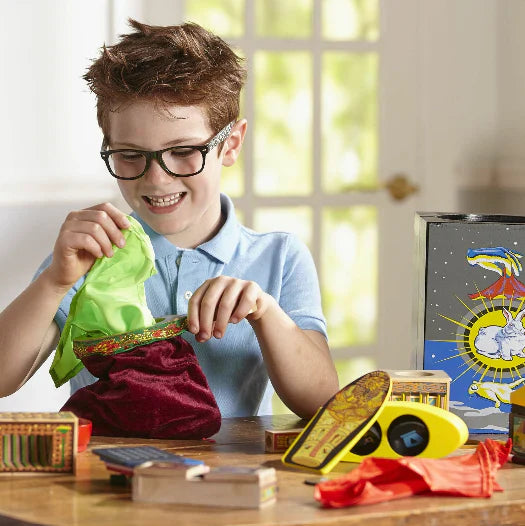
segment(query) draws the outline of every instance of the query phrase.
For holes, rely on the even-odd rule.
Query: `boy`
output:
[[[292,236],[282,233],[256,234],[237,223],[230,199],[219,192],[221,166],[231,166],[239,154],[248,124],[239,117],[239,96],[245,73],[239,59],[224,41],[195,24],[167,27],[149,26],[130,20],[134,31],[101,53],[84,77],[97,97],[97,115],[104,137],[101,155],[127,203],[151,239],[155,251],[157,274],[145,281],[147,303],[154,317],[188,313],[189,332],[184,335],[192,345],[224,417],[270,413],[268,377],[284,403],[299,416],[307,419],[338,390],[338,379],[328,349],[315,269],[307,249]],[[72,297],[96,259],[113,255],[112,245],[122,247],[125,241],[121,231],[129,226],[125,213],[106,203],[70,213],[61,228],[52,254],[42,265],[33,283],[0,314],[0,396],[10,395],[23,384],[53,351],[65,322]],[[95,380],[85,369],[71,380],[72,392]]]

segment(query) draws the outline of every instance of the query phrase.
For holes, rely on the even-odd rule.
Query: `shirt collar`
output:
[[[240,225],[236,217],[234,206],[230,198],[226,194],[221,194],[220,198],[221,204],[221,212],[225,218],[225,222],[217,234],[210,240],[198,246],[195,250],[203,252],[223,263],[229,263],[239,242],[240,232]],[[166,239],[163,235],[156,232],[140,217],[133,211],[131,215],[138,220],[151,240],[157,258],[169,255],[181,250]]]

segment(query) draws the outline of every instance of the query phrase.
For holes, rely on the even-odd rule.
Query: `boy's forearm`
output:
[[[324,336],[316,331],[302,331],[276,303],[270,305],[264,315],[256,321],[250,321],[258,339],[265,361],[270,379],[277,393],[283,402],[295,413],[302,418],[310,418],[320,406],[338,391],[339,387],[337,374]]]
[[[64,290],[56,289],[48,278],[45,271],[24,290],[0,315],[0,369],[2,373],[0,380],[0,397],[6,396],[16,391],[48,356],[56,344],[58,334],[58,330],[53,320],[59,305],[65,294]]]

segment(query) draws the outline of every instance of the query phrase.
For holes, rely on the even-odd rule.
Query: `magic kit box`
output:
[[[418,212],[415,219],[417,288],[416,286],[416,365],[418,369],[444,370],[451,378],[449,408],[466,422],[470,433],[508,433],[511,393],[525,384],[525,330],[522,319],[525,315],[525,271],[523,267],[525,251],[525,217],[515,216],[465,214],[449,214]]]

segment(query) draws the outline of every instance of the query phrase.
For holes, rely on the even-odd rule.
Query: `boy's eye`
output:
[[[129,152],[120,152],[118,155],[122,161],[132,162],[141,160],[144,156],[140,153],[131,151]]]
[[[196,154],[196,150],[189,148],[178,147],[171,150],[167,152],[171,158],[186,158]]]

